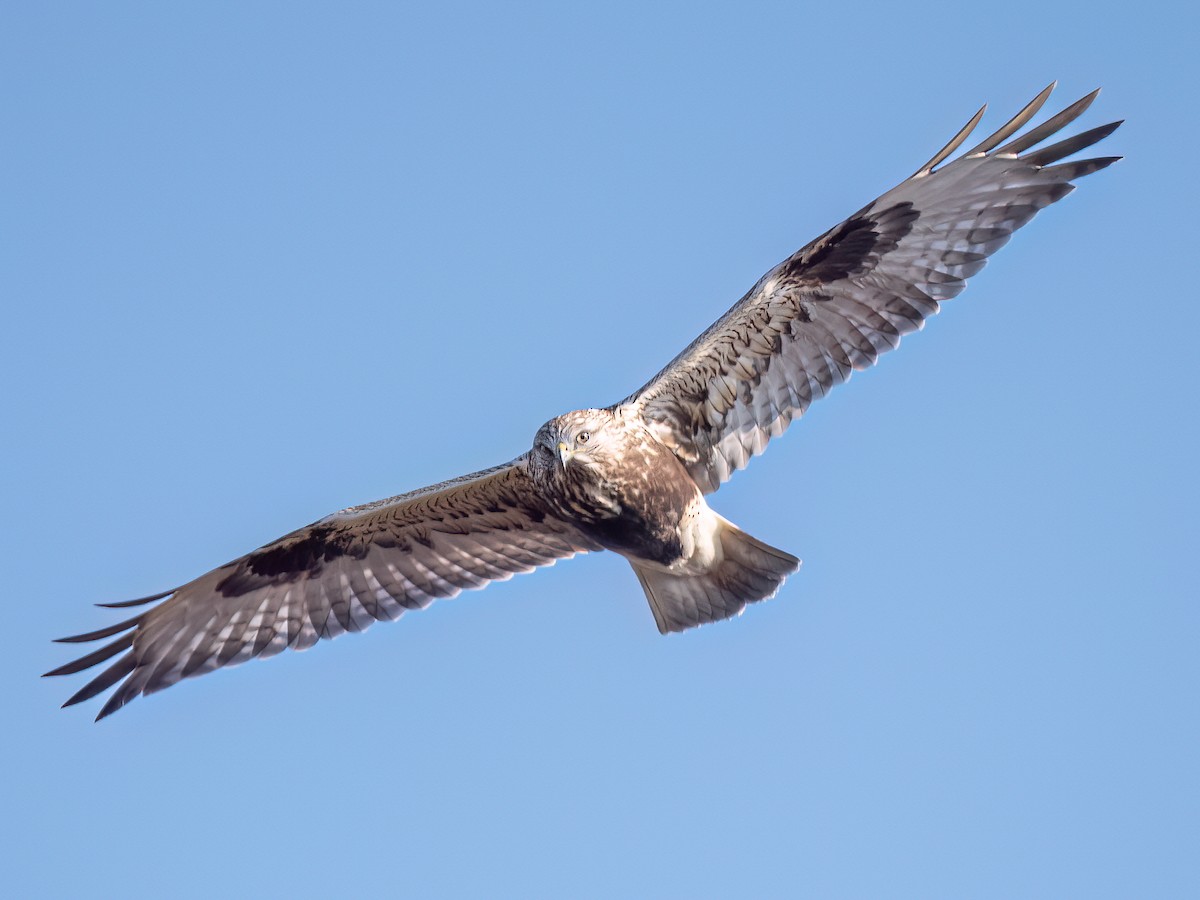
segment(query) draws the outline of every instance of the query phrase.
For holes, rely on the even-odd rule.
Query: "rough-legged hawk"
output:
[[[552,419],[537,431],[531,450],[506,464],[326,517],[171,591],[111,607],[151,607],[126,620],[64,641],[116,640],[47,674],[69,675],[117,658],[65,704],[71,706],[118,684],[96,718],[106,716],[138,696],[215,669],[364,628],[448,597],[585,551],[612,550],[628,558],[647,596],[660,632],[677,631],[737,614],[750,602],[771,597],[800,560],[749,536],[710,508],[704,499],[834,385],[867,367],[956,295],[1016,230],[1073,189],[1072,181],[1110,165],[1116,156],[1059,162],[1107,137],[1120,123],[1106,125],[1034,150],[1087,109],[1095,93],[1019,135],[1050,95],[1052,84],[994,135],[947,163],[981,119],[982,108],[952,140],[916,173],[767,272],[743,298],[642,388],[610,407],[574,411]]]

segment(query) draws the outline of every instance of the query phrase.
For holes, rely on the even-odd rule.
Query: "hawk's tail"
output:
[[[675,632],[739,614],[747,604],[774,596],[787,577],[799,568],[800,560],[787,552],[770,546],[752,537],[724,519],[720,519],[721,531],[719,536],[724,558],[714,570],[698,575],[678,574],[630,561],[644,589],[661,633]]]

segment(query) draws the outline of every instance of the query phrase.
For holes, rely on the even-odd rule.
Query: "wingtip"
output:
[[[989,106],[985,102],[979,109],[947,144],[913,174],[911,179],[931,175],[935,168],[948,158],[953,152],[957,150],[978,125]]]
[[[1089,109],[1101,92],[1101,88],[1096,88],[1078,100],[1075,105],[1079,108],[1078,115],[1082,115],[1082,113]]]
[[[964,156],[983,155],[989,153],[1023,127],[1038,113],[1048,100],[1057,83],[1052,82],[1027,103],[1020,111],[977,145],[966,152]]]
[[[164,599],[177,592],[180,589],[176,588],[157,594],[131,600],[94,604],[98,607],[112,609],[126,608],[149,604],[155,601]]]
[[[144,613],[106,627],[81,634],[66,636],[54,639],[53,642],[71,644],[86,643],[106,638],[137,627],[143,621]]]
[[[61,709],[65,709],[82,702],[89,698],[83,695],[85,691],[81,690],[74,694],[60,706]]]
[[[128,697],[125,691],[119,689],[110,696],[94,719],[96,723],[122,708],[137,694]]]

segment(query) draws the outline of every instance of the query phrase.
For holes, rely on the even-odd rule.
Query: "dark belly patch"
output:
[[[682,558],[683,550],[677,527],[677,520],[651,522],[639,515],[626,513],[621,516],[590,524],[587,529],[595,539],[608,549],[667,565],[674,563]]]

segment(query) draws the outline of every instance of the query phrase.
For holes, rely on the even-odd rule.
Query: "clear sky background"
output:
[[[10,4],[1,27],[3,535],[7,561],[0,839],[5,896],[372,896],[1200,897],[1197,531],[1196,55],[1191,11],[1015,2],[1002,4],[581,5],[409,8],[396,4]],[[539,423],[565,409],[613,402],[646,380],[776,262],[916,169],[986,100],[990,131],[1056,77],[1055,110],[1101,84],[1106,90],[1079,128],[1129,118],[1098,152],[1128,156],[1026,227],[927,329],[825,400],[712,501],[753,534],[806,559],[779,597],[732,622],[661,638],[627,563],[602,553],[462,596],[368,633],[181,684],[93,726],[99,703],[58,711],[84,678],[38,679],[73,654],[49,640],[117,621],[91,604],[160,592],[329,512],[504,461],[526,450]]]

